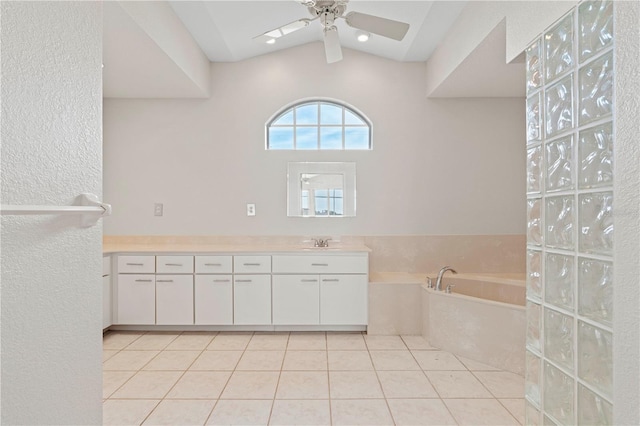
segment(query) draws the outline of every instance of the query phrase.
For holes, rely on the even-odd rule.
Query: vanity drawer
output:
[[[216,255],[212,256],[195,256],[195,274],[217,274],[221,273],[226,274],[232,273],[232,256],[223,256]]]
[[[234,261],[233,259],[235,273],[271,273],[271,256],[234,256]]]
[[[194,256],[156,256],[156,273],[162,274],[167,273],[187,273],[185,274],[193,273],[194,269]]]
[[[155,256],[118,256],[118,273],[155,273]]]
[[[348,255],[339,255],[279,255],[273,256],[273,273],[312,273],[316,274],[323,273],[353,273],[366,274],[368,271],[368,256]]]

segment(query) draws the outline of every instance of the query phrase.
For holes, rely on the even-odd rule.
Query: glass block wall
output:
[[[527,49],[527,181],[527,284],[526,423],[533,425],[602,425],[612,423],[612,362],[613,178],[612,153],[614,142],[612,131],[613,75],[613,5],[611,1],[584,1],[554,25]]]

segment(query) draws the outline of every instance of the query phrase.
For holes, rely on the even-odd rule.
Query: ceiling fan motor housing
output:
[[[311,15],[315,17],[319,17],[323,27],[328,28],[332,26],[336,18],[342,17],[346,9],[346,1],[317,1],[314,6],[309,7],[308,9]]]

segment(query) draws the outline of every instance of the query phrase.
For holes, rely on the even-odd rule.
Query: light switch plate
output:
[[[155,203],[154,206],[154,216],[163,216],[163,204],[161,203]]]
[[[256,215],[255,204],[252,203],[248,203],[247,206],[247,216],[254,216]]]

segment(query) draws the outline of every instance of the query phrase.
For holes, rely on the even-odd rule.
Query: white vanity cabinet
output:
[[[117,323],[129,325],[150,325],[155,324],[155,275],[151,274],[118,274],[117,299]]]
[[[117,310],[117,324],[136,325],[148,325],[155,324],[156,297],[155,280],[155,256],[143,255],[127,255],[117,257],[117,302],[116,306]]]
[[[109,328],[112,324],[112,293],[113,293],[111,277],[111,257],[111,255],[103,256],[103,271],[102,275],[103,297],[103,329]]]
[[[229,255],[216,255],[202,256],[195,256],[195,293],[194,297],[195,309],[195,324],[206,325],[233,325],[233,257]]]
[[[156,324],[161,325],[185,325],[194,324],[194,282],[193,275],[156,275],[155,281],[156,289]]]
[[[234,310],[234,324],[243,325],[269,325],[272,323],[271,312],[271,275],[264,274],[260,275],[234,275],[234,288],[233,302]]]
[[[185,325],[194,324],[194,256],[171,256],[156,256],[156,325]]]
[[[364,251],[330,251],[302,250],[287,252],[196,253],[182,254],[142,254],[130,253],[114,256],[114,288],[115,306],[110,311],[116,315],[109,326],[135,330],[137,326],[182,326],[186,330],[210,329],[301,330],[366,330],[368,315],[368,253]]]
[[[281,325],[320,325],[320,278],[316,275],[273,275],[273,323]]]
[[[316,324],[334,326],[366,326],[368,317],[368,255],[364,253],[347,254],[341,253],[330,254],[290,254],[273,256],[273,325],[311,325]]]
[[[323,275],[320,279],[320,323],[327,325],[366,325],[368,320],[368,280],[367,275],[345,275]]]

